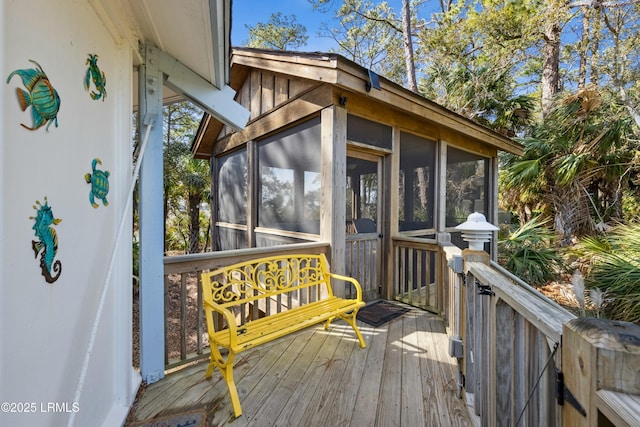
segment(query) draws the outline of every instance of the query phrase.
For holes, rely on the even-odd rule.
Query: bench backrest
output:
[[[332,296],[328,263],[324,254],[317,255],[305,254],[303,255],[285,255],[261,258],[232,265],[201,274],[205,304],[216,303],[226,308],[241,307],[239,324],[249,320],[244,317],[257,318]],[[252,311],[249,315],[249,307]]]

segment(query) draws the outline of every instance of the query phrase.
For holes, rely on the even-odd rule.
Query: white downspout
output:
[[[138,159],[135,166],[125,205],[120,221],[115,241],[108,266],[107,273],[103,286],[95,318],[93,324],[78,383],[73,400],[76,403],[80,401],[85,382],[89,364],[96,338],[97,332],[107,295],[113,270],[118,248],[126,222],[129,219],[127,215],[131,205],[137,180],[151,130],[157,120],[154,114],[145,118],[144,123],[146,126],[145,134],[139,152]],[[76,412],[71,412],[69,420],[67,424],[70,427],[74,425]]]

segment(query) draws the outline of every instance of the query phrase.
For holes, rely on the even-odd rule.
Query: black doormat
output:
[[[358,311],[357,315],[357,319],[374,327],[380,326],[396,318],[409,311],[411,309],[388,302],[380,300],[367,305]]]

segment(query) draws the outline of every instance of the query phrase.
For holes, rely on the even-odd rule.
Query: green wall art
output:
[[[98,55],[94,54],[89,54],[85,64],[89,66],[86,73],[84,84],[86,92],[90,90],[91,81],[93,81],[96,91],[90,91],[90,97],[94,100],[98,100],[102,98],[103,102],[105,100],[107,95],[106,88],[106,78],[105,73],[101,71],[97,63],[98,59]]]
[[[60,107],[60,98],[57,92],[51,84],[48,77],[40,65],[36,61],[28,60],[37,66],[35,68],[14,70],[7,79],[8,84],[15,74],[20,77],[24,86],[27,90],[16,88],[17,97],[22,111],[25,111],[30,105],[32,108],[33,127],[22,124],[20,125],[29,130],[35,130],[46,124],[46,131],[53,122],[58,127],[57,115]]]
[[[36,211],[36,216],[28,217],[34,221],[33,229],[38,240],[32,240],[32,247],[36,260],[40,254],[40,265],[43,275],[48,283],[54,283],[60,276],[62,268],[60,260],[54,260],[58,249],[58,239],[56,230],[53,227],[62,221],[54,217],[51,207],[48,204],[47,198],[45,196],[43,205],[39,200],[33,207]]]
[[[104,206],[108,206],[107,195],[109,191],[109,183],[108,179],[111,172],[97,169],[97,165],[102,163],[99,158],[94,158],[92,162],[92,173],[85,174],[85,181],[91,185],[89,196],[90,203],[94,208],[98,208],[99,205],[96,203],[95,199],[101,200]]]

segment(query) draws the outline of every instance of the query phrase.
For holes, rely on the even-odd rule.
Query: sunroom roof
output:
[[[383,77],[378,76],[380,90],[367,88],[367,84],[370,80],[370,71],[336,53],[280,51],[246,48],[233,48],[231,59],[231,86],[237,91],[243,82],[235,75],[245,75],[240,70],[248,68],[262,69],[276,73],[293,75],[297,77],[334,85],[336,88],[365,95],[373,102],[379,103],[389,108],[420,116],[427,120],[499,150],[521,155],[523,147],[518,143],[486,127],[474,122]],[[215,125],[215,120],[205,117],[194,140],[193,155],[204,157],[210,155],[210,149],[221,127]]]

